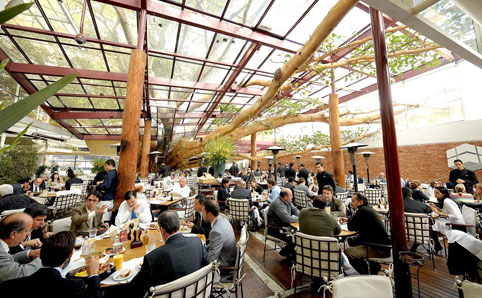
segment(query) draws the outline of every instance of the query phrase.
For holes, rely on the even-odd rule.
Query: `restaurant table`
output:
[[[140,263],[145,255],[149,246],[153,245],[152,250],[165,244],[161,240],[160,233],[155,229],[148,229],[149,240],[149,244],[132,249],[130,247],[131,240],[124,241],[122,246],[125,250],[123,253],[123,268],[127,267],[127,268],[131,269],[131,275],[128,279],[121,281],[116,281],[112,279],[112,275],[101,281],[101,287],[106,287],[130,282],[140,270]],[[85,259],[80,256],[82,250],[75,250],[70,262],[69,265],[62,270],[62,275],[65,276],[70,270],[84,266],[85,266]],[[113,248],[113,242],[111,237],[105,238],[101,235],[96,237],[95,246],[94,251],[104,252],[106,248]],[[182,233],[187,237],[199,237],[204,243],[206,240],[204,234],[200,234]],[[113,255],[109,259],[108,263],[113,263]]]
[[[156,205],[165,206],[169,207],[171,205],[179,202],[185,199],[181,197],[175,197],[171,202],[170,198],[166,200],[167,199],[162,199],[150,198],[146,200],[152,205]]]

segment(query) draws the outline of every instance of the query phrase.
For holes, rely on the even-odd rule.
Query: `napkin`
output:
[[[145,257],[138,257],[140,258],[135,258],[128,261],[123,262],[122,267],[123,268],[128,268],[132,271],[128,279],[120,281],[116,281],[111,277],[115,274],[112,274],[108,277],[105,279],[101,281],[101,284],[109,285],[113,285],[130,282],[137,274],[140,270],[140,268],[139,264],[142,260]]]
[[[74,252],[68,265],[62,269],[61,275],[65,277],[66,274],[73,269],[75,269],[86,265],[85,260],[85,259],[80,257],[81,253],[81,252],[80,248],[79,250],[74,250]]]

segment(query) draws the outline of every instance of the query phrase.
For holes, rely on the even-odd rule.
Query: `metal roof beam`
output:
[[[56,120],[67,119],[123,119],[123,112],[113,111],[103,111],[81,112],[74,112],[63,111],[59,112],[53,112],[51,117]],[[160,113],[158,119],[171,119],[174,117],[177,119],[192,119],[203,118],[208,115],[205,113]],[[210,118],[229,118],[233,117],[233,113],[212,113]],[[140,115],[141,119],[145,117],[145,115]]]

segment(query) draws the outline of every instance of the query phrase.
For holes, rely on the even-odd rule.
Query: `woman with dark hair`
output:
[[[51,176],[48,182],[48,186],[49,188],[57,190],[62,188],[61,187],[65,184],[64,183],[58,172],[54,172]]]
[[[446,223],[459,224],[464,225],[465,222],[459,207],[450,197],[449,191],[445,187],[441,186],[435,186],[434,194],[438,201],[440,207],[435,206],[434,204],[429,204],[433,212],[439,216],[435,219],[435,223],[432,230],[445,233],[447,229]],[[442,249],[437,236],[433,235],[434,244],[436,253]],[[456,226],[452,226],[453,229],[461,229]]]

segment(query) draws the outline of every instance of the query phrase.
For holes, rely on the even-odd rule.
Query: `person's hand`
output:
[[[348,218],[344,217],[339,217],[339,223],[342,224],[347,222],[348,220]]]
[[[186,225],[186,222],[184,220],[180,220],[180,225],[184,225],[182,226]]]
[[[48,238],[56,233],[50,232],[46,232],[43,234],[44,238]]]
[[[465,182],[465,180],[461,179],[457,179],[456,182],[460,184],[466,183]]]
[[[31,198],[32,198],[34,194],[30,191],[27,191],[26,194]]]
[[[96,209],[95,212],[97,214],[101,213],[105,213],[107,211],[105,211],[108,206],[109,205],[104,205],[101,207]]]
[[[195,226],[194,225],[192,222],[188,222],[187,224],[186,222],[186,226],[190,229],[191,229]]]
[[[28,256],[33,259],[36,258],[40,257],[40,249],[32,249],[34,250],[30,250],[28,253]]]
[[[31,247],[38,248],[42,246],[42,241],[41,243],[40,239],[36,238],[36,239],[29,240],[22,243],[23,246],[27,246]]]
[[[93,257],[89,257],[86,261],[86,268],[88,276],[90,277],[90,276],[98,274],[99,262],[97,258]]]

